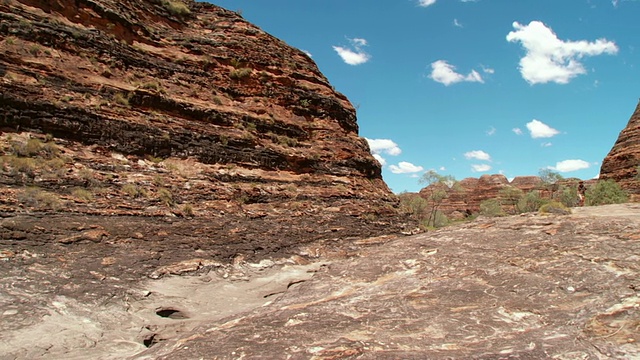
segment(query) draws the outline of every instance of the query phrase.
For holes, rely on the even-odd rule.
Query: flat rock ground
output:
[[[248,359],[252,358],[303,359],[635,359],[640,358],[640,204],[627,204],[573,209],[573,215],[527,215],[504,218],[484,218],[436,231],[408,237],[367,239],[347,242],[306,244],[270,258],[236,258],[220,263],[199,247],[182,249],[179,256],[167,256],[172,247],[159,241],[145,242],[145,226],[135,227],[143,233],[124,243],[108,243],[116,229],[103,234],[104,226],[88,220],[80,225],[62,219],[10,217],[0,220],[3,232],[0,255],[0,359]],[[50,232],[53,226],[74,227],[75,235]],[[142,261],[150,255],[172,259],[169,263]],[[161,222],[148,225],[156,235],[164,230]],[[23,234],[41,230],[42,242]]]

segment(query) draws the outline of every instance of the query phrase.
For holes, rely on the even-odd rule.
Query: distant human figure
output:
[[[584,206],[585,200],[586,188],[583,181],[580,181],[577,189],[577,193],[579,201],[579,206]]]

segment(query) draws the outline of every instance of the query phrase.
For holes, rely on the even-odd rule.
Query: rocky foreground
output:
[[[140,270],[135,260],[113,272],[125,252],[132,258],[154,248],[140,238],[115,244],[88,221],[75,239],[50,236],[32,245],[2,242],[1,285],[0,359],[222,359],[257,358],[328,359],[358,358],[367,359],[470,359],[631,359],[640,357],[640,204],[626,204],[574,209],[573,215],[526,215],[503,218],[481,218],[469,223],[409,237],[380,237],[337,244],[326,242],[300,246],[286,256],[257,259],[249,263],[238,257],[232,264],[217,263],[192,249],[193,260]],[[12,219],[3,219],[0,228],[5,232],[18,226]]]

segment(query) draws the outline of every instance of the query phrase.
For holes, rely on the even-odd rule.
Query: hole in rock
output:
[[[156,338],[156,334],[152,334],[148,336],[143,340],[143,345],[148,348],[149,348],[159,342]]]
[[[160,308],[156,310],[156,314],[161,317],[165,318],[176,319],[186,319],[189,317],[181,311],[176,309],[170,308]]]

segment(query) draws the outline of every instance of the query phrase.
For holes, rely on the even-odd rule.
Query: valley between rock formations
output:
[[[239,14],[203,2],[162,0],[0,0],[0,331],[0,359],[214,359],[267,358],[316,359],[422,359],[426,358],[479,359],[630,359],[639,357],[640,205],[634,204],[574,209],[573,215],[526,215],[494,219],[485,218],[420,235],[406,236],[414,227],[381,177],[381,168],[358,133],[355,109],[345,96],[335,91],[309,57],[244,20]],[[633,131],[623,131],[607,165],[616,181],[635,176]],[[632,188],[637,180],[622,182]]]
[[[632,359],[640,357],[640,204],[627,204],[573,209],[573,215],[526,215],[503,218],[479,218],[472,222],[414,236],[366,238],[346,244],[316,244],[285,257],[257,259],[250,263],[238,258],[231,265],[195,259],[156,269],[152,276],[162,279],[142,279],[137,268],[136,256],[153,248],[143,241],[132,241],[127,244],[109,244],[109,237],[72,242],[46,241],[27,248],[0,263],[2,299],[0,359],[244,359],[259,358],[325,359],[543,359]],[[98,247],[127,249],[131,261],[114,273],[113,259],[122,256],[112,251],[99,254]],[[302,255],[324,254],[317,258],[301,262]],[[3,220],[0,225],[6,230],[9,221]]]

